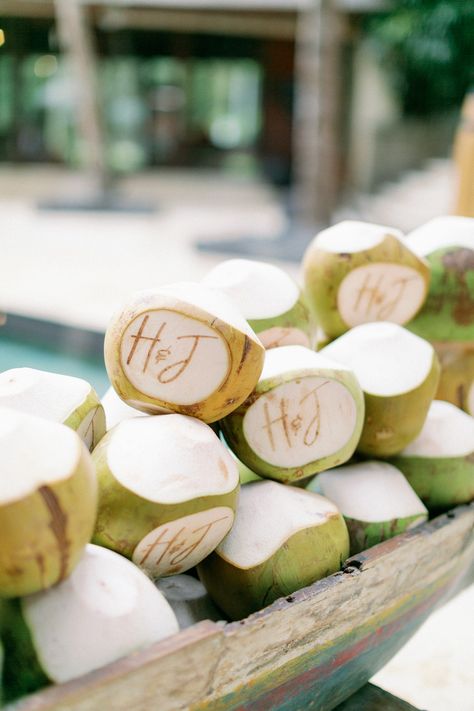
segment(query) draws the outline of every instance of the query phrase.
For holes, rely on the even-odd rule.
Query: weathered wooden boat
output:
[[[188,709],[192,711],[246,709],[255,711],[311,709],[330,711],[364,685],[406,642],[435,609],[471,580],[474,569],[474,504],[459,507],[416,528],[350,558],[341,571],[274,603],[243,620],[231,623],[204,621],[170,638],[75,681],[50,687],[15,704],[15,711],[138,711]]]

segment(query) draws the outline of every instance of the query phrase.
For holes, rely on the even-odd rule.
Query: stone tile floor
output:
[[[37,201],[86,196],[88,185],[82,176],[57,168],[0,166],[0,309],[103,331],[115,308],[135,290],[177,280],[199,280],[205,272],[224,257],[218,254],[197,252],[193,245],[199,239],[233,239],[242,234],[260,234],[262,239],[274,238],[286,225],[279,194],[257,181],[243,181],[205,173],[199,175],[179,172],[151,173],[124,180],[121,187],[126,198],[157,205],[156,213],[144,214],[37,211]],[[474,585],[432,616],[397,656],[375,677],[374,682],[418,707],[430,711],[474,711]],[[383,195],[360,199],[338,211],[339,217],[352,216],[410,229],[436,215],[449,211],[453,181],[452,167],[447,163],[435,163],[425,176],[410,176],[411,184],[384,189]],[[298,277],[298,265],[284,264],[293,277]]]

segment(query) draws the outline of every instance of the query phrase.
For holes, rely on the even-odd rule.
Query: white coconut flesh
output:
[[[205,619],[209,619],[217,621],[222,619],[223,615],[214,604],[208,594],[206,589],[202,583],[191,575],[180,574],[158,580],[155,584],[158,589],[165,597],[171,606],[176,615],[181,629],[189,627],[197,622]]]
[[[288,539],[301,530],[322,526],[332,517],[338,514],[338,508],[324,497],[314,493],[269,481],[251,482],[241,489],[235,522],[230,532],[217,548],[218,555],[241,569],[250,569],[268,560]]]
[[[211,287],[219,289],[228,295],[240,310],[246,319],[251,320],[265,319],[278,316],[290,310],[296,303],[300,294],[299,288],[283,270],[275,266],[261,262],[243,259],[233,259],[222,262],[215,267],[203,278],[203,283]]]
[[[323,349],[321,353],[325,356],[343,364],[352,369],[364,391],[370,394],[383,397],[395,396],[412,391],[425,382],[433,366],[434,350],[428,342],[394,323],[379,322],[357,326],[341,336]]]
[[[181,574],[162,579],[156,582],[156,586],[160,591],[169,601],[180,602],[191,600],[197,600],[204,597],[208,597],[206,589],[202,583],[191,575],[187,575]]]
[[[411,232],[406,236],[405,241],[414,252],[422,256],[426,256],[440,249],[451,247],[463,247],[469,249],[474,250],[474,218],[455,216],[443,216],[431,220],[424,225]]]
[[[104,409],[106,421],[107,430],[109,430],[124,420],[134,417],[147,416],[147,414],[129,405],[120,398],[113,387],[110,387],[106,392],[101,400],[101,403]]]
[[[270,349],[287,345],[299,345],[305,347],[310,347],[310,340],[307,333],[296,327],[281,327],[275,326],[258,333],[258,337],[265,349]]]
[[[74,377],[28,368],[16,368],[0,373],[0,406],[10,407],[23,412],[57,422],[63,422],[80,407],[91,393],[92,389],[89,383],[82,379]]]
[[[230,530],[234,522],[234,511],[228,506],[215,506],[200,512],[181,517],[155,528],[138,543],[133,552],[132,559],[135,564],[145,569],[156,578],[186,571],[199,563],[213,551]]]
[[[267,351],[261,380],[275,380],[276,385],[263,394],[248,408],[243,420],[243,431],[247,443],[260,458],[273,465],[287,468],[304,465],[332,454],[342,449],[352,436],[357,422],[357,409],[353,395],[347,387],[337,380],[337,373],[346,368],[306,348],[298,346],[287,346]],[[295,379],[288,382],[278,383],[278,377],[295,371]],[[306,372],[302,378],[301,371]]]
[[[83,445],[76,433],[64,425],[28,415],[18,411],[1,407],[0,412],[0,506],[24,499],[42,487],[50,486],[73,475],[81,457]]]
[[[219,388],[226,378],[231,365],[228,345],[220,333],[203,322],[175,310],[156,309],[142,312],[128,324],[123,333],[120,350],[122,368],[128,380],[136,389],[150,397],[180,405],[190,405],[206,399]]]
[[[369,461],[357,464],[344,466],[328,470],[317,476],[318,488],[324,496],[331,500],[345,517],[364,522],[387,522],[402,518],[420,516],[413,524],[427,517],[427,510],[401,472],[395,467],[387,463],[375,461]]]
[[[167,505],[180,503],[203,497],[224,495],[235,490],[239,483],[238,467],[228,450],[208,425],[187,416],[172,415],[130,419],[119,424],[112,433],[107,452],[107,465],[121,485],[146,500]],[[145,568],[157,577],[186,571],[208,555],[229,531],[234,521],[234,511],[228,506],[211,506],[207,509],[178,518],[154,528],[135,547],[132,558],[136,564]]]
[[[255,334],[239,309],[228,296],[219,289],[213,288],[201,283],[189,282],[180,282],[169,285],[161,286],[154,292],[161,294],[166,298],[173,300],[177,299],[195,306],[213,315],[237,329],[243,332],[255,341],[258,342]]]
[[[191,417],[177,414],[154,416],[123,421],[111,432],[106,454],[108,467],[121,485],[144,499],[165,504],[174,504],[199,497],[225,494],[234,490],[239,481],[237,465],[226,448],[208,425]]]
[[[474,452],[474,418],[450,403],[436,400],[431,403],[424,425],[418,437],[405,448],[398,456],[403,457],[423,457],[432,458],[461,457],[468,456]]]
[[[388,321],[403,324],[410,320],[417,312],[423,304],[427,289],[426,283],[420,272],[413,268],[399,264],[377,262],[361,266],[353,270],[344,278],[339,287],[337,297],[338,310],[342,318],[348,326],[352,327],[374,321]]]
[[[345,220],[318,233],[312,245],[324,251],[339,254],[350,254],[372,249],[383,242],[388,236],[393,236],[399,239],[403,237],[402,233],[397,229],[376,224],[359,221]]]
[[[63,683],[110,663],[132,652],[178,632],[178,624],[171,607],[154,585],[136,566],[121,556],[107,549],[89,544],[82,558],[68,579],[46,591],[24,598],[22,603],[24,615],[31,632],[34,646],[43,669],[54,682]]]

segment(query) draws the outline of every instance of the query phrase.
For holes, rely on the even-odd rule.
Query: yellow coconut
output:
[[[176,412],[198,418],[208,423],[216,421],[236,408],[252,392],[263,366],[264,348],[242,315],[223,293],[200,284],[180,283],[135,294],[126,306],[113,319],[105,336],[105,362],[112,385],[126,403],[148,413]]]

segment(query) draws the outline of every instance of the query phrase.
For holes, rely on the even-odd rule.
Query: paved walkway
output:
[[[156,205],[156,212],[149,214],[113,212],[85,212],[37,211],[36,203],[43,199],[78,198],[87,192],[84,179],[53,169],[2,169],[0,173],[0,309],[100,330],[105,329],[112,313],[134,291],[173,281],[198,280],[223,257],[216,254],[200,253],[193,246],[197,239],[234,239],[243,233],[258,233],[263,239],[275,236],[284,227],[284,217],[276,194],[263,184],[221,178],[211,174],[193,175],[167,173],[166,177],[145,175],[124,183],[123,192],[127,200]]]

